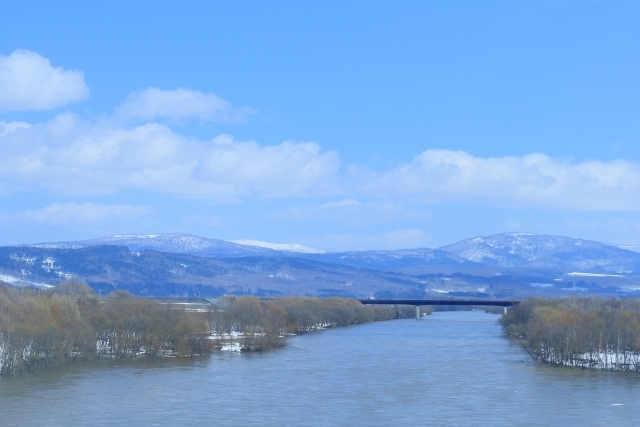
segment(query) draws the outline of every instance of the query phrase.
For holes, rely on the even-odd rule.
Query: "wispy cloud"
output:
[[[8,122],[0,121],[0,137],[5,136],[17,130],[22,129],[30,128],[30,124],[23,122],[18,122],[16,121],[12,122]]]
[[[0,56],[0,111],[11,111],[44,110],[51,109],[87,98],[90,92],[84,81],[84,73],[76,70],[65,70],[61,67],[53,67],[49,60],[34,52],[23,50],[17,50],[7,56]]]
[[[235,107],[229,102],[212,93],[205,93],[183,88],[179,88],[175,90],[164,90],[156,88],[149,88],[145,90],[134,92],[120,105],[116,109],[114,117],[124,119],[132,119],[146,121],[153,121],[161,119],[173,120],[196,119],[203,121],[222,122],[237,122],[244,121],[248,115],[254,113],[253,109],[248,107],[240,108]]]
[[[110,205],[94,203],[82,203],[70,202],[68,203],[55,203],[38,210],[29,210],[20,215],[25,220],[41,223],[56,225],[87,225],[100,224],[110,220],[137,220],[155,213],[153,209],[147,206],[123,204],[114,204]]]
[[[332,209],[336,208],[353,207],[360,206],[363,204],[357,200],[351,199],[341,199],[343,200],[332,201],[324,204],[319,207],[322,209]]]

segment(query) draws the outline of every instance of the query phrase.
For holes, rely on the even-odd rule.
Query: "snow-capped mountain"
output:
[[[0,246],[0,285],[47,288],[74,279],[88,284],[99,293],[106,294],[116,290],[127,290],[139,296],[167,297],[172,296],[190,297],[197,296],[213,297],[227,294],[265,296],[292,295],[342,296],[364,298],[382,292],[404,298],[422,296],[422,284],[418,278],[397,273],[368,270],[292,257],[261,256],[257,255],[242,257],[220,258],[148,250],[135,252],[124,246],[100,245],[77,249],[45,248],[25,246]]]
[[[99,292],[107,293],[117,289],[126,289],[138,295],[155,296],[250,294],[259,296],[296,295],[420,298],[431,292],[454,292],[460,296],[488,295],[499,298],[533,295],[545,296],[579,292],[607,295],[629,295],[640,290],[640,253],[603,243],[566,237],[517,233],[507,233],[469,239],[438,249],[423,248],[386,251],[359,251],[324,253],[313,253],[313,249],[294,244],[282,246],[261,242],[262,246],[235,243],[182,234],[120,235],[84,241],[0,247],[0,282],[13,286],[44,287],[75,279],[88,283]]]
[[[321,254],[325,253],[325,251],[296,244],[283,244],[273,243],[255,240],[235,240],[230,242],[241,245],[264,248],[280,251],[299,253],[306,253]]]
[[[187,254],[223,258],[241,256],[278,254],[275,250],[264,247],[244,245],[227,241],[207,238],[184,234],[174,233],[170,234],[150,234],[146,235],[136,234],[123,234],[81,241],[46,243],[27,245],[32,247],[58,249],[75,249],[103,245],[125,246],[134,251],[153,250],[164,252]]]
[[[178,253],[223,258],[256,255],[282,255],[282,252],[291,253],[322,254],[324,251],[297,244],[282,244],[253,240],[245,240],[227,241],[207,238],[185,234],[171,233],[173,234],[123,234],[81,241],[45,243],[27,245],[32,247],[58,249],[75,249],[101,245],[108,245],[125,246],[134,251],[153,250],[164,252]]]
[[[616,246],[593,241],[560,236],[540,235],[525,233],[505,233],[482,237],[477,237],[465,240],[439,249],[478,263],[492,266],[511,267],[551,268],[574,269],[578,271],[609,272],[622,273],[640,271],[640,253],[625,249]]]
[[[631,251],[640,253],[640,246],[628,245],[626,245],[612,244],[612,246]]]
[[[570,269],[577,272],[616,273],[640,272],[640,254],[636,247],[628,247],[568,237],[522,233],[505,233],[468,239],[437,249],[424,248],[383,251],[326,252],[296,244],[279,244],[253,240],[226,241],[182,234],[118,235],[82,241],[49,243],[25,245],[40,248],[76,249],[104,245],[126,246],[130,251],[139,252],[146,250],[220,258],[255,256],[282,257],[300,257],[328,263],[371,269],[419,274],[434,270],[432,266],[446,266],[451,268],[512,267],[525,268]]]

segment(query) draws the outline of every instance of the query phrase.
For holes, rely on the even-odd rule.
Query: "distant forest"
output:
[[[100,299],[92,289],[82,284],[69,282],[48,290],[18,289],[0,285],[0,375],[38,370],[84,360],[99,358],[128,358],[185,357],[209,354],[231,340],[242,351],[261,351],[283,346],[287,335],[303,333],[329,327],[336,327],[368,322],[414,316],[414,307],[394,307],[364,306],[355,300],[340,298],[305,298],[295,297],[263,300],[253,297],[222,297],[216,306],[202,311],[191,311],[180,305],[136,297],[125,291],[118,291]]]
[[[634,299],[570,298],[556,299],[541,299],[531,298],[510,309],[500,321],[506,332],[519,341],[522,346],[534,360],[548,364],[562,366],[631,371],[640,372],[640,300]]]

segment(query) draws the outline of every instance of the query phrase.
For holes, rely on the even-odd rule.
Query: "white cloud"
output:
[[[84,81],[84,75],[81,71],[73,70],[65,70],[61,67],[53,67],[49,60],[34,52],[23,50],[17,50],[7,56],[0,56],[0,111],[48,110],[73,102],[79,101],[88,97],[89,90]]]
[[[121,105],[116,108],[115,116],[119,118],[145,120],[150,121],[161,119],[179,120],[193,118],[205,121],[222,122],[235,122],[242,121],[254,111],[250,108],[235,108],[227,101],[211,93],[204,93],[182,88],[174,90],[164,90],[156,88],[149,88],[145,90],[132,93]]]
[[[261,146],[254,142],[237,142],[213,145],[204,149],[191,176],[204,186],[211,186],[212,191],[238,196],[255,194],[262,198],[305,197],[312,197],[335,192],[333,186],[338,175],[339,161],[337,154],[333,152],[322,152],[320,147],[315,143],[286,141],[280,144],[271,146]]]
[[[0,121],[0,138],[20,129],[26,129],[30,127],[29,123],[16,121],[12,122],[8,122]]]
[[[426,204],[445,201],[480,202],[489,205],[516,208],[537,208],[594,211],[640,211],[640,163],[622,160],[603,162],[591,160],[575,163],[558,161],[540,153],[519,157],[477,157],[461,151],[427,150],[405,164],[379,171],[351,165],[344,174],[337,153],[323,150],[317,143],[288,141],[275,145],[263,146],[255,142],[236,141],[229,135],[221,135],[208,142],[184,136],[159,123],[147,123],[136,126],[119,126],[109,122],[89,123],[67,112],[45,123],[0,122],[0,193],[6,194],[41,188],[50,189],[53,193],[77,196],[113,193],[124,190],[142,190],[216,202],[237,202],[247,198],[270,199],[297,199],[332,198],[331,202],[314,205],[318,213],[309,217],[351,216],[360,221],[370,209],[393,218],[408,216],[407,208],[417,220]]]
[[[502,157],[488,158],[476,157],[462,151],[440,150],[427,150],[414,158],[411,162],[381,173],[355,167],[350,167],[350,175],[358,189],[366,194],[387,197],[399,197],[426,202],[434,202],[447,200],[484,202],[490,204],[517,207],[559,208],[573,210],[640,210],[640,163],[621,160],[606,162],[588,160],[575,164],[554,160],[543,154],[533,154],[521,157]]]
[[[146,206],[125,204],[119,204],[109,205],[93,203],[82,203],[71,202],[67,203],[55,203],[37,211],[30,210],[23,213],[22,218],[40,223],[59,225],[99,224],[111,220],[136,220],[152,214],[154,212],[152,208]]]
[[[316,143],[287,141],[274,146],[261,146],[254,142],[237,142],[225,134],[208,143],[178,135],[164,125],[149,123],[131,128],[85,123],[72,114],[62,114],[48,122],[17,130],[0,138],[4,153],[0,160],[0,188],[7,192],[37,187],[45,187],[62,194],[81,195],[113,193],[125,189],[138,189],[171,194],[183,197],[226,202],[239,200],[245,197],[273,198],[308,197],[334,193],[339,166],[338,155],[333,152],[323,152]]]

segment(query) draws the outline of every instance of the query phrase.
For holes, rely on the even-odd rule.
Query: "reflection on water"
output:
[[[640,417],[640,375],[555,368],[534,364],[521,349],[504,338],[497,323],[498,316],[477,312],[434,313],[422,321],[404,320],[375,323],[294,337],[286,348],[264,354],[218,354],[205,358],[177,360],[116,362],[99,362],[40,373],[0,379],[0,426],[134,425],[186,425],[200,423],[223,425],[489,425],[549,425],[636,426]]]

